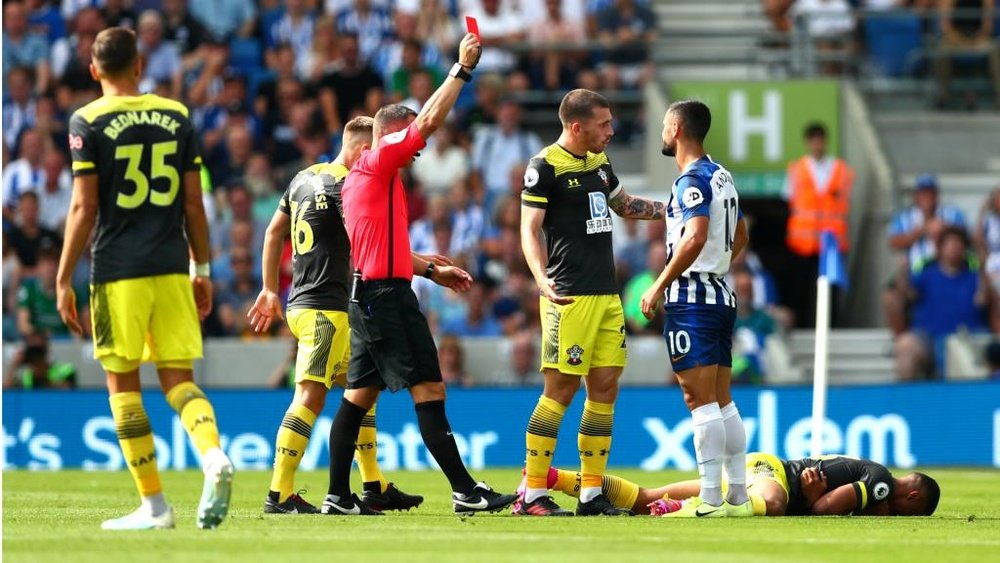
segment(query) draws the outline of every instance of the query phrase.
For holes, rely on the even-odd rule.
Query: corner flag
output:
[[[835,234],[831,231],[824,231],[821,236],[819,270],[819,277],[825,277],[830,281],[831,285],[839,286],[845,289],[848,287],[848,280],[842,254],[840,253],[837,239]]]

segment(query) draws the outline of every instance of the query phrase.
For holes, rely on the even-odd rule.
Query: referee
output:
[[[421,271],[436,282],[462,292],[472,283],[469,274],[453,266],[439,266],[411,254],[408,231],[407,200],[398,169],[409,164],[446,117],[479,59],[480,47],[476,36],[468,33],[461,42],[458,63],[452,67],[449,76],[423,107],[419,115],[400,105],[389,105],[379,109],[374,118],[372,150],[364,150],[347,177],[342,192],[345,220],[357,272],[349,306],[349,321],[352,328],[350,364],[345,394],[330,431],[330,486],[321,511],[326,514],[379,515],[350,491],[350,472],[356,439],[364,416],[375,403],[381,389],[410,390],[424,442],[452,485],[454,511],[461,514],[504,509],[516,499],[515,495],[501,495],[471,477],[461,459],[444,410],[445,393],[434,341],[411,286],[413,271]]]

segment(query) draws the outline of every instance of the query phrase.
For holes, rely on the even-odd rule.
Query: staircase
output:
[[[662,78],[669,80],[740,80],[784,77],[788,51],[763,46],[776,38],[758,0],[654,0],[653,9],[657,16],[659,35],[652,54]]]
[[[829,367],[828,380],[831,385],[892,383],[895,377],[892,337],[887,329],[837,329],[830,332],[829,353]],[[790,335],[788,346],[792,359],[792,363],[799,371],[798,382],[812,382],[815,339],[815,332],[811,330],[796,330]]]

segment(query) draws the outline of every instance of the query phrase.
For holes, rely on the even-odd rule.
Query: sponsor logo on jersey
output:
[[[574,344],[573,346],[569,348],[566,352],[569,357],[567,361],[568,364],[574,366],[580,365],[582,362],[582,356],[584,353],[584,349],[578,345]]]
[[[78,150],[83,149],[84,145],[82,137],[83,136],[70,134],[68,140],[69,148],[72,150]]]
[[[699,189],[693,186],[687,188],[682,195],[682,201],[687,208],[692,208],[697,206],[704,202],[704,197]]]
[[[577,178],[569,178],[567,182],[567,187],[572,188],[581,186],[580,185],[580,180]]]
[[[589,192],[590,208],[590,218],[586,223],[587,231],[587,235],[611,232],[613,228],[612,220],[610,216],[606,195],[602,192]]]

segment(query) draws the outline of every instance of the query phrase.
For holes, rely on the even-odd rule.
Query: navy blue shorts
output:
[[[667,305],[663,332],[674,372],[679,372],[700,366],[718,365],[724,367],[732,367],[732,338],[736,316],[736,309],[722,305],[684,304],[671,303]]]

